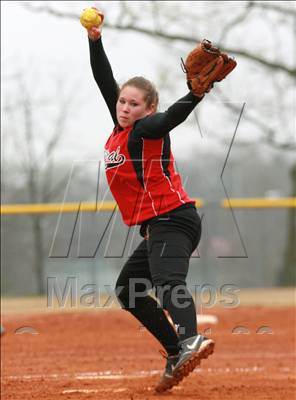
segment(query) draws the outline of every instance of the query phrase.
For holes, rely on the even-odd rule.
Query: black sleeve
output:
[[[116,113],[116,104],[119,92],[119,88],[117,83],[114,78],[110,63],[105,53],[102,42],[101,37],[97,41],[93,41],[89,39],[90,59],[91,66],[94,78],[99,88],[108,107],[113,120],[115,125],[117,124]]]
[[[185,121],[188,116],[202,99],[195,96],[190,92],[187,95],[181,98],[167,109],[165,112],[158,112],[148,116],[140,120],[136,123],[135,130],[135,135],[147,138],[155,139],[163,137],[167,134],[173,129],[180,124]]]

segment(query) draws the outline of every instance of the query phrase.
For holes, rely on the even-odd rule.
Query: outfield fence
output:
[[[1,205],[1,215],[28,214],[45,214],[65,212],[66,213],[77,212],[78,210],[82,212],[96,212],[113,211],[117,206],[115,202],[111,201],[106,201],[102,203],[86,202],[64,203],[56,203],[24,204],[7,204]],[[248,208],[252,209],[263,208],[296,208],[296,197],[291,197],[287,198],[236,198],[222,199],[219,205],[223,208]],[[196,206],[200,208],[204,206],[205,202],[201,199],[195,197]]]

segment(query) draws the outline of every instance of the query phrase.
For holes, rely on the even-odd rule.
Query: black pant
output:
[[[179,341],[196,334],[196,312],[192,297],[186,287],[186,279],[188,272],[190,256],[196,248],[199,242],[201,234],[201,221],[194,205],[186,208],[181,207],[152,219],[146,224],[148,236],[146,240],[143,240],[123,267],[116,284],[116,290],[117,296],[123,308],[131,312],[163,345],[170,355],[178,352]],[[148,293],[152,287],[156,287],[156,295],[160,303],[156,302]],[[175,325],[177,332],[168,321],[163,309],[168,311]]]

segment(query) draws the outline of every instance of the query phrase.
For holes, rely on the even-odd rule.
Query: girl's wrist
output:
[[[101,36],[101,31],[97,28],[94,27],[90,29],[86,32],[88,32],[88,36],[90,40],[95,41],[99,40]]]

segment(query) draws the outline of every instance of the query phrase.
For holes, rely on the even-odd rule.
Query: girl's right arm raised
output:
[[[116,105],[119,92],[119,88],[117,83],[114,78],[110,63],[105,53],[102,42],[102,38],[100,37],[96,40],[94,40],[89,37],[90,59],[93,75],[107,105],[115,125],[117,124],[116,111]]]

